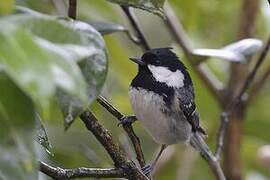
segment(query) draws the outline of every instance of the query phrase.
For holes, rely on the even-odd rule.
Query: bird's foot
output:
[[[152,164],[147,164],[149,165],[144,165],[146,166],[142,167],[142,169],[141,169],[146,176],[149,176],[153,169]]]
[[[136,121],[137,119],[135,115],[131,115],[129,116],[125,116],[120,120],[122,121],[118,123],[118,126],[122,125],[122,126],[126,125],[130,125]]]

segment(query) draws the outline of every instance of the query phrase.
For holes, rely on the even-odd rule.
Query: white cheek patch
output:
[[[156,66],[152,65],[148,65],[148,67],[156,81],[164,83],[166,83],[168,86],[173,87],[179,88],[184,86],[184,76],[182,72],[178,70],[174,72],[170,71],[167,67]]]

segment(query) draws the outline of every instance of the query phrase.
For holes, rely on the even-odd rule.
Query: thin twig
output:
[[[224,111],[221,115],[221,123],[218,131],[217,138],[216,149],[215,156],[218,161],[220,161],[221,155],[223,149],[224,143],[225,134],[227,125],[228,125],[229,117],[228,119],[228,114],[225,112]]]
[[[145,159],[142,150],[139,138],[137,136],[135,133],[131,124],[123,124],[123,127],[131,141],[134,147],[135,151],[137,157],[136,157],[141,167],[144,167],[145,165]],[[120,112],[111,104],[103,97],[101,96],[99,96],[97,100],[101,105],[105,108],[115,117],[121,122],[126,116],[124,115]]]
[[[193,50],[188,40],[187,36],[177,18],[171,6],[170,6],[168,2],[164,10],[165,18],[165,23],[169,29],[179,45],[183,50],[191,65],[195,71],[201,79],[206,85],[206,86],[214,96],[219,103],[221,104],[222,100],[223,88],[222,84],[207,67],[207,71],[205,66],[200,66],[192,57],[192,52]]]
[[[178,20],[172,8],[168,2],[167,3],[164,9],[165,19],[165,23],[175,38],[180,47],[182,48],[186,56],[190,56],[192,52],[192,47],[187,35],[184,30],[182,25]]]
[[[77,15],[77,0],[69,0],[68,12],[68,16],[73,19],[76,19]]]
[[[73,169],[65,169],[58,167],[54,167],[49,165],[44,162],[39,162],[39,169],[40,171],[54,179],[59,180],[71,179],[78,178],[85,178],[89,177],[94,178],[126,178],[126,174],[125,174],[123,169],[119,168],[89,168],[81,167]]]
[[[129,31],[130,30],[126,30],[124,31],[127,35],[127,36],[134,44],[139,45],[140,45],[140,40]]]
[[[252,81],[253,81],[256,74],[258,70],[265,58],[269,50],[270,46],[270,35],[269,38],[266,43],[264,48],[261,53],[253,69],[249,74],[239,94],[235,100],[234,105],[233,107],[232,105],[231,111],[233,111],[237,105],[239,105],[242,101],[245,94],[250,86]]]
[[[233,102],[228,106],[226,111],[221,115],[221,122],[218,134],[217,140],[217,144],[215,156],[218,157],[220,157],[223,147],[225,134],[226,130],[228,125],[229,119],[228,117],[233,113],[238,106],[242,105],[242,103],[244,99],[244,97],[254,78],[258,70],[265,58],[269,50],[270,46],[270,35],[254,67],[247,77],[245,81],[243,86]]]
[[[206,143],[205,142],[203,138],[198,133],[194,133],[190,139],[190,145],[199,151],[201,156],[206,162],[214,175],[215,176],[217,180],[226,180],[222,169],[219,162],[216,158],[212,153],[210,149]]]
[[[97,119],[91,112],[87,111],[84,111],[80,116],[81,119],[84,123],[87,129],[92,132],[97,139],[102,145],[110,156],[114,163],[116,168],[120,168],[124,169],[124,171],[129,179],[147,180],[148,178],[143,174],[141,170],[136,167],[135,163],[132,163],[134,162],[128,160],[125,154],[121,151],[119,146],[113,141],[112,136],[107,129],[106,129],[100,124],[99,124]]]
[[[270,66],[269,66],[259,79],[256,81],[251,89],[249,95],[247,104],[248,103],[250,103],[260,91],[264,86],[267,80],[270,76]]]
[[[137,20],[135,16],[131,11],[129,7],[125,6],[121,6],[122,9],[128,18],[131,24],[135,31],[136,31],[137,37],[140,41],[141,46],[144,52],[145,51],[150,49],[150,47],[143,34],[139,27]]]

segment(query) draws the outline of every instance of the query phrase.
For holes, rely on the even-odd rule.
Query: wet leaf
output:
[[[134,43],[138,43],[139,41],[136,36],[135,36],[131,33],[123,26],[122,25],[108,22],[90,22],[89,24],[93,27],[100,33],[103,35],[105,35],[117,32],[122,32],[126,33],[126,34],[130,40],[134,42]]]
[[[22,13],[34,16],[42,16],[46,15],[39,12],[26,7],[20,6],[16,6],[15,9],[15,13],[19,13],[18,14]]]
[[[69,26],[81,34],[81,41],[85,43],[85,48],[81,49],[77,49],[73,47],[65,47],[69,49],[73,49],[74,56],[78,56],[82,57],[77,62],[79,65],[85,80],[87,84],[87,97],[88,105],[96,99],[100,92],[102,88],[106,78],[108,65],[107,60],[107,55],[105,47],[105,43],[102,37],[93,27],[86,23],[79,21],[68,21]],[[72,97],[67,94],[62,92],[63,91],[58,91],[57,95],[63,110],[65,118],[65,128],[67,129],[74,120],[81,112],[83,109],[83,105],[76,97]]]
[[[65,92],[64,89],[57,89],[56,93],[62,110],[64,115],[64,125],[66,130],[75,119],[86,107],[84,101],[87,101],[86,105],[90,105],[90,104],[99,94],[104,83],[107,72],[107,56],[105,47],[105,43],[100,33],[94,28],[90,25],[86,23],[79,21],[75,21],[68,18],[60,18],[62,19],[53,18],[67,27],[72,29],[74,34],[68,33],[70,34],[61,33],[56,36],[52,33],[42,32],[47,27],[41,27],[40,29],[36,29],[35,33],[37,33],[41,36],[46,36],[44,37],[50,41],[45,41],[42,39],[37,39],[36,42],[43,48],[53,52],[58,53],[74,63],[75,61],[79,66],[80,70],[83,76],[86,83],[86,96],[83,101],[73,94]],[[29,14],[36,17],[45,18],[49,18],[47,15],[39,13],[27,8],[21,7],[17,7],[17,11],[24,13]],[[117,29],[120,29],[119,25]]]
[[[195,56],[195,58],[201,59],[205,59],[210,57],[213,58],[218,58],[234,62],[245,62],[245,58],[242,54],[235,52],[229,51],[231,50],[219,49],[195,49],[193,52],[193,56]]]
[[[193,52],[193,56],[195,59],[203,61],[207,58],[212,58],[210,57],[217,58],[227,60],[232,62],[245,63],[262,47],[262,41],[257,39],[253,39],[249,38],[251,39],[244,39],[228,45],[221,49],[195,49]]]
[[[76,39],[81,37],[80,34],[70,28],[69,26],[59,22],[52,18],[46,17],[35,17],[27,15],[15,15],[2,19],[0,22],[0,63],[3,67],[4,70],[25,93],[30,96],[37,105],[41,105],[44,114],[48,108],[50,99],[54,96],[57,89],[60,89],[67,93],[75,96],[85,105],[87,104],[86,97],[86,84],[79,68],[75,61],[79,58],[73,54],[62,48],[57,48],[59,44],[66,44],[70,46],[80,46],[80,41]]]
[[[223,48],[225,50],[229,50],[229,51],[241,54],[246,58],[248,59],[254,55],[262,46],[263,44],[261,40],[257,39],[254,39],[250,38],[248,39],[244,39],[228,45]]]
[[[116,32],[127,31],[127,29],[123,26],[119,24],[116,24],[108,22],[90,22],[89,24],[93,27],[100,33],[103,35],[110,34]]]

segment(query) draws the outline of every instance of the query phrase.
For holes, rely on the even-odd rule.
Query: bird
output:
[[[138,120],[154,140],[156,142],[162,146],[153,163],[148,166],[147,173],[151,172],[154,168],[163,151],[170,145],[181,143],[189,144],[200,152],[204,156],[212,156],[204,140],[207,135],[204,129],[201,127],[200,122],[199,114],[196,107],[195,100],[195,96],[192,79],[185,65],[179,59],[169,46],[165,48],[158,48],[147,50],[140,58],[136,57],[129,58],[138,65],[138,73],[132,81],[129,88],[129,97],[134,114]],[[133,117],[131,121],[135,121]]]

